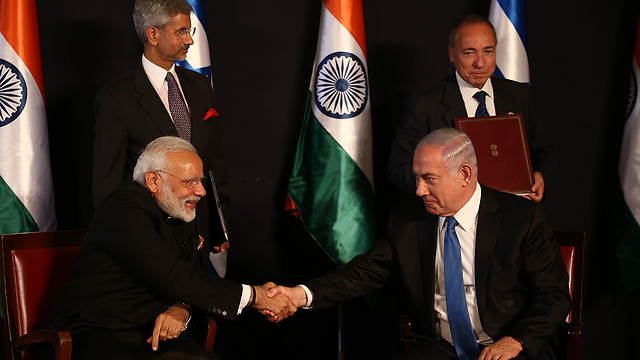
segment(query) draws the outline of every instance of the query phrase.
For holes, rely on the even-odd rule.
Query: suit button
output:
[[[217,313],[221,314],[220,313],[223,311],[221,309],[217,309]]]
[[[227,311],[223,311],[222,314],[224,316],[228,315],[227,314]]]

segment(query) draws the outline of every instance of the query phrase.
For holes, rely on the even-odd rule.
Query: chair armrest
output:
[[[567,348],[568,360],[580,359],[580,341],[582,329],[582,323],[572,323],[568,325],[567,331],[568,335],[567,340]]]
[[[56,360],[71,360],[72,340],[69,331],[65,330],[55,331],[57,330],[38,330],[26,334],[18,338],[14,341],[12,343],[13,350],[20,350],[26,346],[38,343],[50,343],[53,347],[53,351]]]
[[[213,351],[213,348],[217,331],[217,324],[216,320],[212,317],[206,316],[207,326],[207,334],[204,346],[206,350],[211,351]]]
[[[412,330],[412,319],[410,316],[406,315],[402,315],[399,322],[400,332],[401,336],[403,337],[402,344],[404,351],[408,351],[412,348],[413,344],[411,341],[404,339],[404,336],[408,335]]]

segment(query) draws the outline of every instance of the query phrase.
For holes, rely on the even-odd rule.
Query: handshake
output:
[[[257,310],[271,322],[276,323],[281,321],[293,315],[299,307],[306,306],[308,301],[306,292],[301,286],[291,287],[278,286],[272,282],[268,282],[261,286],[254,286],[255,295],[255,302],[250,306]]]

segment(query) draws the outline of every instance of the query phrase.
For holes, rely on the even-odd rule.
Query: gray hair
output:
[[[171,18],[179,14],[183,14],[190,16],[193,10],[190,4],[183,0],[136,0],[134,6],[133,19],[136,32],[143,44],[147,43],[146,29],[151,26],[162,29],[171,22]]]
[[[485,17],[480,15],[474,14],[468,14],[463,17],[454,23],[450,31],[449,36],[449,45],[453,47],[457,38],[457,35],[460,28],[467,25],[482,24],[486,25],[490,27],[493,33],[496,44],[497,46],[497,38],[496,31],[492,23]]]
[[[452,128],[442,128],[434,131],[425,136],[419,143],[416,148],[422,146],[429,145],[442,148],[443,158],[444,163],[447,168],[450,177],[455,176],[460,168],[463,164],[469,164],[476,177],[478,173],[476,153],[472,142],[465,132]]]
[[[197,155],[197,151],[192,144],[178,137],[172,136],[164,136],[151,141],[146,147],[138,159],[134,168],[133,175],[133,180],[142,185],[145,185],[145,176],[148,171],[153,170],[161,170],[165,171],[167,166],[167,156],[169,153],[190,152]]]

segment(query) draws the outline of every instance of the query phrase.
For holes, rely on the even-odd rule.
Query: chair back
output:
[[[2,277],[2,294],[5,329],[5,337],[9,359],[13,358],[12,353],[12,345],[16,339],[32,331],[46,329],[50,317],[59,295],[67,281],[76,255],[85,236],[86,230],[74,230],[72,231],[61,231],[28,233],[1,235]]]
[[[584,257],[585,232],[554,231],[560,247],[569,278],[569,290],[572,302],[572,308],[566,319],[568,326],[566,331],[567,339],[565,345],[567,360],[576,360],[580,359],[580,347],[582,327],[582,296]]]
[[[572,311],[567,315],[566,323],[578,322],[582,322],[582,296],[583,274],[584,252],[585,232],[557,231],[553,231],[558,241],[569,278],[569,290],[572,301]]]

